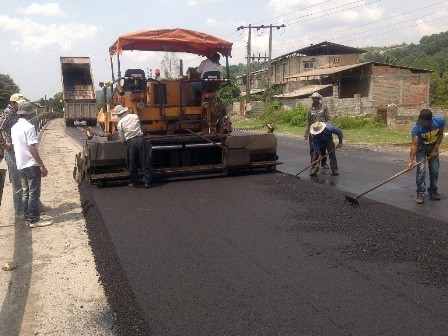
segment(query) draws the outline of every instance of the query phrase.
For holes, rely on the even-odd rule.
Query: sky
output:
[[[327,41],[360,48],[370,46],[380,47],[403,43],[416,45],[423,36],[448,31],[448,0],[273,0],[160,0],[156,1],[100,0],[78,0],[40,1],[0,0],[0,74],[9,75],[27,98],[33,101],[43,98],[51,98],[62,89],[60,67],[60,57],[90,56],[95,86],[99,90],[99,82],[112,79],[110,59],[108,49],[119,36],[137,31],[168,28],[184,28],[213,35],[233,43],[232,56],[229,60],[230,64],[246,63],[248,29],[238,29],[238,27],[280,25],[285,24],[284,28],[273,30],[273,42],[272,57],[276,57],[310,45]],[[147,73],[159,67],[164,53],[154,52],[125,51],[120,59],[122,74],[127,68],[142,69]],[[269,29],[252,29],[251,45],[253,54],[267,55],[269,46]],[[192,54],[179,54],[179,58],[184,61],[184,69],[197,66],[203,58]],[[118,71],[115,58],[114,71]]]

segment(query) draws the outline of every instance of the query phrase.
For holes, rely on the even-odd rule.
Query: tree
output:
[[[164,55],[160,65],[162,74],[165,79],[177,79],[180,74],[180,66],[179,64],[180,62],[176,54],[172,52],[168,52],[164,54]]]
[[[0,108],[5,109],[8,105],[10,96],[15,93],[19,93],[20,91],[19,87],[15,84],[12,78],[8,75],[0,74]]]

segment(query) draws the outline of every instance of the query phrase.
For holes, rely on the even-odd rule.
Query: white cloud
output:
[[[218,24],[217,20],[215,19],[207,19],[206,21],[208,26],[217,26]]]
[[[53,16],[65,16],[65,14],[59,7],[58,3],[52,3],[42,4],[32,3],[30,6],[26,7],[19,7],[18,10],[21,13],[27,15]]]
[[[201,4],[204,4],[212,2],[220,2],[223,0],[187,0],[186,2],[187,6],[197,6]]]
[[[80,40],[91,39],[97,36],[100,28],[97,26],[83,24],[43,25],[31,20],[27,18],[23,19],[11,18],[0,14],[0,31],[4,30],[9,32],[8,36],[10,45],[15,51],[31,52],[40,51],[48,47],[53,47],[59,49],[64,52],[70,51],[74,42]]]

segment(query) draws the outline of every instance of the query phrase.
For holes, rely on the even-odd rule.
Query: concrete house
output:
[[[298,81],[300,74],[317,69],[337,67],[346,65],[359,63],[359,55],[366,52],[363,50],[325,41],[321,43],[308,46],[272,59],[270,71],[271,81],[272,84],[281,84],[293,81]]]
[[[400,116],[413,115],[419,110],[428,107],[431,70],[412,68],[403,66],[373,62],[368,62],[314,70],[299,74],[299,82],[287,83],[283,94],[276,96],[285,106],[293,107],[298,103],[309,103],[308,96],[316,90],[322,94],[333,113],[356,115],[363,114],[370,115],[379,114],[387,124],[399,123]]]

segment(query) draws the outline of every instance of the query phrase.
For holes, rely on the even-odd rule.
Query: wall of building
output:
[[[397,67],[383,66],[372,66],[372,71],[370,91],[370,97],[378,104],[382,104],[387,105],[391,104],[402,105],[413,105],[426,104],[429,96],[430,73],[414,73],[409,69],[405,69]]]
[[[272,64],[275,73],[271,77],[271,82],[277,84],[291,81],[295,81],[299,80],[295,78],[285,79],[285,77],[294,75],[320,68],[327,68],[359,63],[359,55],[355,54],[351,54],[347,55],[333,55],[311,56],[299,56],[287,58],[276,62]],[[304,62],[314,62],[314,68],[304,68]],[[284,72],[285,68],[287,72]]]

